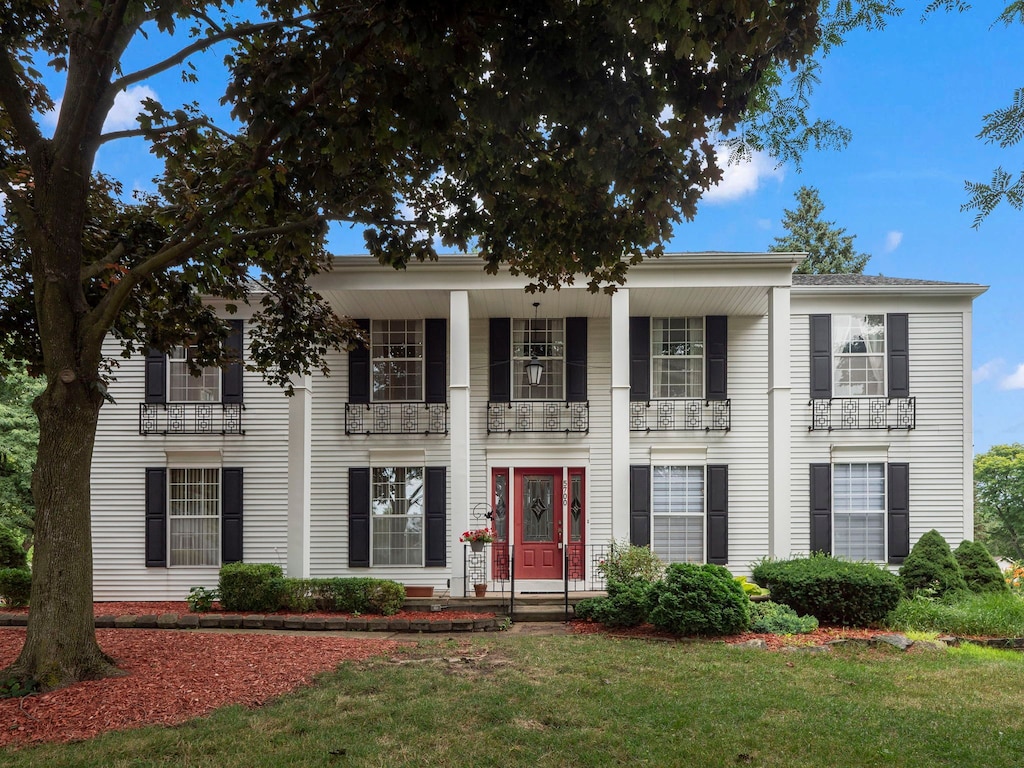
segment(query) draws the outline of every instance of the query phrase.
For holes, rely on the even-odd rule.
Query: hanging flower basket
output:
[[[490,528],[487,527],[479,529],[465,531],[460,537],[460,542],[469,543],[473,552],[482,552],[485,543],[490,543],[495,541],[495,531]]]
[[[470,542],[471,551],[475,553],[479,553],[483,551],[485,543],[483,540],[474,540]]]

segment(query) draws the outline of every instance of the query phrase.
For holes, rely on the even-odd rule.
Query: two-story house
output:
[[[338,258],[333,272],[316,277],[315,287],[338,311],[364,324],[370,344],[332,359],[331,373],[298,380],[290,398],[239,366],[189,376],[186,348],[127,362],[111,389],[118,405],[103,408],[95,451],[92,494],[96,599],[183,599],[192,585],[214,585],[221,562],[278,562],[293,576],[374,575],[413,585],[450,586],[456,596],[480,581],[532,591],[593,587],[597,563],[613,538],[651,547],[664,560],[720,563],[741,574],[757,559],[817,551],[894,565],[922,533],[935,527],[954,545],[972,532],[971,304],[985,286],[853,275],[793,276],[800,255],[699,253],[668,256],[631,268],[626,285],[610,296],[575,287],[528,295],[523,277],[485,275],[476,256],[446,257],[397,272],[366,257]],[[458,541],[464,529],[494,526],[499,540],[478,554]],[[249,319],[242,315],[230,342],[245,353]]]

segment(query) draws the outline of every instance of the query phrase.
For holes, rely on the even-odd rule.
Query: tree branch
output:
[[[208,36],[180,50],[171,56],[151,66],[124,76],[112,82],[110,87],[116,92],[123,90],[136,83],[144,81],[155,75],[181,63],[194,54],[201,52],[219,43],[229,39],[240,40],[268,29],[289,25],[296,25],[304,21],[314,18],[317,14],[308,14],[285,21],[280,20],[258,24],[243,24]]]
[[[99,145],[109,142],[127,138],[156,136],[174,132],[178,130],[184,130],[199,125],[204,126],[232,140],[237,140],[236,136],[214,124],[206,117],[189,120],[184,122],[152,129],[130,129],[102,134],[97,141]]]
[[[84,283],[98,276],[108,269],[113,265],[117,264],[120,258],[124,255],[126,248],[123,242],[119,242],[102,258],[84,267],[81,272],[81,281]]]
[[[39,142],[44,140],[32,115],[32,107],[26,97],[26,93],[20,82],[9,50],[0,54],[0,102],[19,138],[21,145],[32,155],[33,147]]]

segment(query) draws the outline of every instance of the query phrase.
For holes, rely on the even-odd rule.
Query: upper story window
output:
[[[512,400],[565,400],[565,331],[563,318],[526,318],[512,320]],[[541,382],[537,385],[530,385],[527,373],[526,366],[535,356],[544,368]]]
[[[833,387],[833,397],[877,397],[886,395],[885,371],[886,367],[886,324],[884,315],[832,315]]]
[[[699,399],[704,397],[704,355],[705,345],[703,317],[680,317],[676,318],[653,318],[651,324],[652,399]]]
[[[221,383],[222,373],[220,367],[208,366],[203,368],[199,374],[193,374],[188,364],[195,356],[198,348],[194,346],[178,346],[171,349],[167,357],[168,367],[168,402],[221,402]]]
[[[424,400],[423,390],[424,340],[422,320],[374,320],[371,325],[372,400],[376,402],[419,402]]]

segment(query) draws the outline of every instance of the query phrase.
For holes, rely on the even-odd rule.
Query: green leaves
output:
[[[975,504],[975,535],[978,540],[984,542],[993,553],[1018,560],[1024,559],[1024,445],[1015,443],[1008,445],[998,445],[974,458]]]
[[[769,250],[776,252],[804,252],[808,254],[795,271],[802,274],[817,274],[862,273],[870,255],[865,253],[856,253],[853,246],[855,236],[845,235],[845,228],[836,228],[834,222],[822,220],[824,205],[820,199],[818,190],[812,187],[801,187],[796,194],[799,204],[796,210],[784,210],[783,225],[790,234],[775,239]]]

